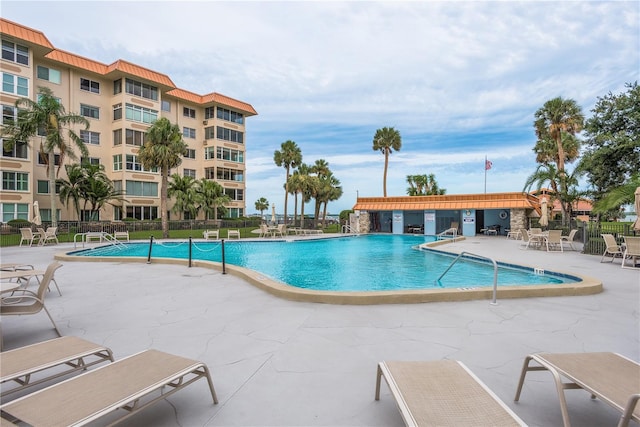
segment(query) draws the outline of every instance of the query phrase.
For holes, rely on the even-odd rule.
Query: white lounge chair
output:
[[[375,400],[379,400],[381,377],[384,377],[397,404],[406,426],[522,426],[526,424],[484,384],[461,362],[449,360],[419,362],[396,361],[379,363],[377,373]]]
[[[622,261],[622,268],[638,268],[634,266],[639,258],[640,260],[640,237],[636,237],[624,236],[625,246]],[[631,267],[626,267],[626,263],[627,259],[631,261]]]
[[[557,251],[563,252],[563,248],[561,236],[562,230],[550,230],[545,238],[545,243],[547,252],[554,250]]]
[[[114,360],[112,352],[109,348],[72,336],[66,336],[2,352],[2,362],[0,366],[0,381],[3,385],[1,396],[5,396],[32,386],[38,385],[69,374],[79,370],[83,370],[100,363]],[[42,372],[52,370],[47,376]],[[6,385],[15,385],[7,390]]]
[[[600,352],[602,353],[570,353],[560,354],[542,353],[529,355],[525,359],[515,397],[515,402],[519,400],[527,371],[534,371],[547,370],[553,375],[560,403],[564,426],[569,427],[570,422],[564,390],[569,389],[581,388],[590,393],[593,398],[598,398],[622,413],[621,419],[618,426],[627,426],[630,419],[640,422],[640,409],[636,409],[637,402],[640,397],[640,364],[616,353]],[[530,366],[531,361],[537,362],[534,366]],[[563,377],[570,381],[563,383]]]
[[[19,421],[35,426],[80,426],[89,424],[120,409],[127,413],[116,420],[120,422],[202,378],[206,378],[214,404],[218,402],[209,371],[204,363],[154,350],[147,350],[101,367],[4,404],[0,408],[3,413]]]
[[[228,232],[228,236],[227,234],[228,239],[235,238],[239,239],[241,238],[239,229],[229,229]]]
[[[57,227],[48,227],[45,232],[42,228],[38,228],[38,231],[42,234],[40,238],[39,244],[43,246],[47,244],[47,242],[55,242],[55,245],[59,243],[57,236]]]
[[[574,246],[573,247],[573,242],[576,234],[578,230],[576,229],[572,229],[569,234],[568,236],[562,236],[561,238],[563,246],[566,243],[570,246],[572,250],[576,250]]]
[[[31,246],[35,243],[39,242],[39,240],[41,236],[39,233],[34,233],[31,229],[31,228],[26,227],[24,228],[20,228],[21,238],[19,245],[20,246],[27,242],[29,243],[29,246]]]
[[[213,239],[218,240],[219,238],[219,230],[207,230],[203,232],[203,238],[206,240]]]

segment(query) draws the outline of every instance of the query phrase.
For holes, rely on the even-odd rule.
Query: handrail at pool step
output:
[[[441,286],[440,281],[445,274],[450,270],[457,261],[465,255],[470,255],[474,257],[483,259],[488,260],[492,262],[494,267],[493,293],[493,296],[491,304],[497,304],[497,288],[498,268],[497,263],[494,259],[480,255],[465,251],[462,251],[453,261],[441,275],[436,279],[434,283]]]

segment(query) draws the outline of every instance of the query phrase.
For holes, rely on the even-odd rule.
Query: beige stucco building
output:
[[[2,42],[0,103],[2,107],[2,124],[16,119],[15,101],[21,98],[37,99],[38,87],[49,87],[68,112],[84,115],[91,124],[88,130],[77,129],[89,150],[88,162],[102,164],[108,176],[125,195],[118,207],[108,206],[100,212],[100,220],[119,220],[124,218],[153,219],[160,216],[160,175],[156,171],[145,171],[136,156],[145,139],[145,132],[154,120],[164,116],[181,128],[188,150],[180,166],[170,173],[214,180],[221,184],[233,202],[225,206],[230,217],[244,216],[246,211],[245,193],[246,171],[246,118],[258,114],[250,104],[216,93],[201,95],[179,88],[166,75],[123,60],[105,64],[55,48],[42,32],[0,18],[0,30]],[[50,192],[45,163],[38,154],[41,137],[35,137],[25,145],[17,145],[8,151],[3,148],[0,164],[2,187],[0,191],[0,221],[5,222],[14,218],[32,219],[33,202],[38,201],[43,221],[51,220]],[[72,207],[58,203],[58,217],[62,220],[75,220],[77,215]],[[172,211],[169,218],[182,218]],[[63,167],[59,178],[65,178]],[[63,163],[73,162],[67,157]]]

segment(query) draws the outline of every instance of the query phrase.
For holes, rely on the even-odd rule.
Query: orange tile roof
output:
[[[54,47],[42,32],[30,28],[0,17],[0,33],[14,37],[18,39],[30,42],[30,43],[48,48],[53,50]]]
[[[258,114],[254,108],[249,104],[215,92],[205,95],[200,95],[178,88],[167,75],[149,69],[124,60],[120,59],[108,65],[55,48],[41,32],[4,19],[0,17],[0,32],[22,40],[28,41],[34,44],[46,47],[52,50],[44,57],[54,61],[102,75],[106,75],[117,71],[147,80],[170,89],[166,94],[198,104],[215,103],[222,104],[241,111],[249,116]]]
[[[371,210],[375,211],[386,210],[451,210],[474,209],[502,209],[515,208],[539,210],[539,202],[537,197],[524,193],[489,193],[487,194],[447,195],[431,196],[411,196],[358,198],[353,210]]]
[[[58,49],[54,49],[54,50],[45,55],[46,58],[52,60],[71,66],[82,69],[102,75],[106,74],[107,70],[107,65],[87,58]]]

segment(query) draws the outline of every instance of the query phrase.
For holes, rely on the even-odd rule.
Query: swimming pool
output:
[[[429,250],[415,250],[416,245],[435,241],[432,236],[374,234],[358,236],[311,240],[264,241],[225,241],[225,263],[246,268],[260,273],[276,281],[303,289],[319,291],[358,292],[404,291],[408,290],[493,288],[493,266],[489,263],[466,259],[457,262],[440,282],[435,281],[449,266],[453,260],[453,255]],[[555,285],[579,281],[579,277],[545,272],[541,274],[530,268],[499,264],[498,286]],[[72,252],[73,256],[109,258],[114,257],[122,258],[137,257],[146,259],[149,253],[149,242],[112,245]],[[165,258],[189,259],[189,242],[153,242],[152,259]],[[197,241],[191,245],[192,259],[218,262],[222,261],[222,246],[220,242],[209,242]]]

